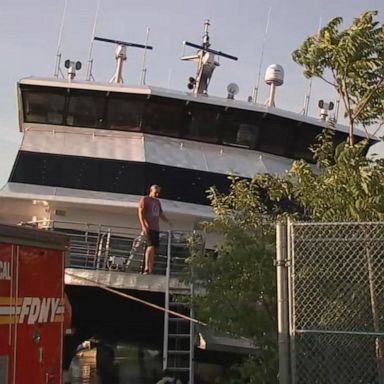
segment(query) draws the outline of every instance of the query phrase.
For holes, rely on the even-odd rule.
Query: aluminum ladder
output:
[[[186,319],[164,312],[164,319],[163,361],[163,369],[169,370],[174,377],[180,379],[183,384],[194,384],[194,371],[193,367],[194,353],[194,326],[192,322]],[[193,295],[193,284],[189,287],[175,288],[171,288],[170,283],[171,277],[175,276],[175,272],[173,266],[171,251],[172,239],[172,235],[171,231],[168,232],[167,255],[166,284],[165,299],[165,309],[186,315],[193,319],[193,312],[191,302]]]

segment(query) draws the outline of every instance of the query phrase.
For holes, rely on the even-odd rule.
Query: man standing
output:
[[[147,243],[147,247],[145,251],[145,261],[144,274],[151,274],[153,270],[153,267],[155,251],[159,244],[159,217],[170,225],[170,222],[164,214],[158,197],[161,189],[158,185],[152,185],[147,196],[142,197],[139,202],[138,212],[138,216],[143,232],[146,236]]]

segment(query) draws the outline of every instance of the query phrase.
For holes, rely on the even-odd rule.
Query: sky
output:
[[[258,102],[264,103],[268,97],[268,86],[264,84],[264,73],[268,65],[275,63],[282,65],[285,71],[285,84],[277,89],[276,106],[297,113],[301,111],[310,82],[303,77],[302,68],[292,61],[291,54],[310,35],[316,33],[319,27],[334,17],[341,16],[346,26],[364,10],[379,10],[378,20],[384,22],[384,0],[377,0],[192,0],[0,0],[0,185],[4,184],[8,178],[22,138],[17,121],[16,82],[22,78],[30,76],[52,77],[54,71],[57,51],[61,53],[63,59],[80,60],[84,67],[78,72],[77,79],[85,79],[87,64],[94,25],[97,36],[144,44],[148,27],[150,29],[148,43],[155,48],[147,54],[147,84],[184,91],[189,77],[195,74],[194,64],[178,60],[182,55],[196,53],[190,48],[183,50],[183,40],[201,43],[204,20],[209,19],[212,48],[239,57],[237,62],[221,58],[210,85],[209,94],[226,97],[226,86],[232,82],[238,83],[240,90],[237,99],[247,99],[260,77]],[[94,42],[92,52],[94,62],[93,75],[96,81],[108,82],[114,72],[114,45]],[[123,76],[126,84],[134,85],[139,83],[143,58],[143,50],[129,49]],[[317,116],[317,100],[322,99],[331,101],[337,99],[331,89],[319,80],[312,82],[312,93],[309,115]],[[95,25],[95,15],[99,3],[99,10]],[[60,46],[58,39],[62,29]]]

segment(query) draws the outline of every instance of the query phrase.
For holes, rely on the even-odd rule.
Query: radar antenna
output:
[[[56,56],[55,68],[54,73],[54,77],[58,78],[59,74],[63,77],[64,77],[63,73],[61,69],[61,61],[62,55],[60,51],[61,47],[62,38],[65,20],[67,10],[68,0],[65,0],[62,17],[58,40]]]
[[[97,21],[101,3],[101,0],[98,0],[98,1],[95,14],[93,27],[91,41],[89,49],[86,76],[86,80],[89,81],[93,80],[94,82],[94,78],[92,73],[93,63],[92,52],[93,54],[93,44],[96,31]]]
[[[208,28],[210,24],[209,20],[206,20],[204,24],[204,32],[202,45],[195,44],[184,40],[183,44],[190,47],[198,49],[197,53],[195,55],[183,56],[181,60],[197,62],[197,70],[195,78],[190,77],[189,80],[188,88],[192,90],[193,94],[207,94],[207,91],[214,69],[221,64],[215,60],[215,55],[234,60],[238,60],[237,57],[218,51],[210,49],[210,42]]]
[[[108,43],[117,44],[115,52],[116,64],[116,69],[115,73],[109,82],[123,83],[122,71],[124,62],[127,58],[126,51],[127,47],[132,47],[137,48],[148,49],[152,50],[154,48],[151,46],[133,43],[117,40],[110,39],[94,36],[94,40]]]
[[[253,89],[252,96],[248,99],[253,103],[257,103],[257,99],[259,90],[261,74],[262,66],[263,66],[264,56],[265,47],[267,40],[269,30],[270,22],[271,17],[272,7],[270,7],[268,13],[266,25],[263,39],[260,57],[258,73],[257,80],[255,87]]]
[[[142,69],[140,80],[140,85],[145,85],[146,83],[146,76],[147,72],[146,63],[146,56],[147,50],[145,49],[143,54]],[[148,46],[148,42],[150,29],[148,26],[146,34],[146,39],[145,46]]]

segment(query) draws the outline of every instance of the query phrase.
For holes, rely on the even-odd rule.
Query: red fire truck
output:
[[[67,238],[61,234],[24,227],[0,225],[0,383],[9,384],[62,384],[62,371],[61,367],[63,338],[67,325],[65,324],[66,310],[64,290],[64,273],[65,253],[68,248]]]

